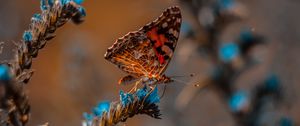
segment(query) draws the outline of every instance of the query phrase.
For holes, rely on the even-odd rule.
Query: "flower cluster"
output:
[[[158,103],[160,102],[160,98],[158,94],[158,88],[156,87],[153,89],[149,88],[145,87],[137,90],[137,91],[130,93],[125,93],[122,91],[120,91],[120,100],[115,102],[101,102],[94,108],[93,109],[91,114],[85,113],[83,114],[85,119],[83,122],[82,126],[96,126],[94,125],[101,126],[116,125],[117,123],[126,121],[129,118],[134,116],[138,114],[145,114],[157,119],[160,119],[160,111],[157,104]]]
[[[22,64],[20,64],[21,69],[29,69],[31,65],[31,59],[37,56],[38,54],[38,50],[44,47],[47,41],[51,40],[55,36],[54,32],[55,32],[57,28],[61,27],[63,25],[71,19],[74,23],[81,23],[86,15],[85,10],[80,4],[84,1],[82,0],[41,0],[41,9],[42,13],[33,14],[35,15],[31,18],[31,24],[29,25],[29,29],[24,32],[23,37],[23,41],[20,47],[19,48],[19,52],[18,52],[20,56]]]
[[[225,99],[227,106],[236,121],[236,125],[262,125],[261,121],[267,118],[264,115],[270,111],[265,108],[272,109],[269,104],[280,101],[283,95],[279,77],[272,73],[264,80],[256,81],[259,83],[254,83],[255,86],[251,87],[242,85],[244,83],[238,83],[241,79],[243,75],[249,71],[253,72],[253,67],[263,61],[255,55],[253,49],[259,46],[267,46],[266,39],[262,36],[256,33],[254,28],[245,28],[245,26],[241,27],[240,33],[236,35],[236,37],[231,40],[222,41],[223,37],[222,33],[231,28],[227,28],[234,25],[229,25],[238,22],[243,23],[244,18],[247,14],[243,4],[236,0],[180,0],[181,4],[187,6],[192,12],[194,20],[198,20],[197,25],[191,23],[183,22],[182,29],[183,34],[186,39],[198,42],[200,46],[200,53],[204,53],[213,65],[212,73],[204,77],[200,82],[205,82],[202,84],[196,84],[197,87],[203,87],[209,85],[216,87],[216,91],[220,94],[221,98]],[[190,91],[190,88],[185,88],[179,96],[195,96],[197,91]],[[182,110],[187,100],[182,100],[182,97],[177,97],[177,106],[179,110]],[[289,120],[284,119],[281,123],[290,124]],[[234,28],[230,30],[236,30],[239,28]],[[197,29],[198,25],[202,28]],[[225,35],[235,34],[236,32]],[[202,32],[205,32],[204,37]]]
[[[29,29],[24,32],[22,42],[15,43],[17,47],[17,51],[13,60],[9,61],[5,61],[1,63],[0,68],[0,81],[1,83],[0,88],[1,92],[0,115],[1,120],[0,125],[12,125],[19,126],[24,125],[28,122],[29,118],[30,110],[30,106],[28,102],[28,97],[24,90],[24,86],[29,80],[33,74],[33,70],[31,70],[32,58],[37,57],[38,51],[44,47],[47,41],[51,40],[55,36],[54,33],[56,29],[60,27],[70,20],[77,24],[82,22],[86,14],[84,8],[80,5],[84,0],[41,0],[41,13],[34,14],[29,25]]]

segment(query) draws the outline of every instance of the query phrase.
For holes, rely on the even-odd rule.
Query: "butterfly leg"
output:
[[[141,84],[142,80],[141,78],[140,80],[136,81],[134,87],[128,92],[136,92],[138,88],[138,85]]]
[[[128,75],[126,76],[121,78],[118,82],[119,85],[127,85],[134,84],[132,83],[138,79],[130,75]]]

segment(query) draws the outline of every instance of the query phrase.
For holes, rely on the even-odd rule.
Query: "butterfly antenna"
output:
[[[174,80],[176,82],[183,84],[188,85],[188,83],[181,80],[176,79],[174,78],[171,79]]]
[[[169,76],[172,78],[185,77],[194,77],[196,75],[192,73],[193,74],[187,75],[181,75],[173,76]]]
[[[201,88],[205,87],[212,82],[210,82],[211,80],[210,79],[206,77],[202,78],[199,80],[195,82],[185,82],[181,80],[177,79],[175,79],[174,77],[170,79],[174,80],[176,82],[187,85],[194,85],[196,87]],[[190,77],[194,77],[195,74],[191,74]]]
[[[195,76],[195,74],[193,73],[189,75],[184,75],[174,76],[170,76],[171,80],[172,80],[179,83],[183,84],[188,85],[188,83],[182,80],[177,79],[175,78],[184,77],[190,77],[191,78]]]
[[[165,84],[164,86],[162,96],[161,94],[160,99],[162,99],[165,94],[167,87],[166,89],[167,85]]]

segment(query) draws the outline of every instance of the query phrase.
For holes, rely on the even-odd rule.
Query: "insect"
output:
[[[134,81],[140,83],[149,85],[153,85],[161,83],[168,83],[174,81],[169,77],[167,77],[164,73],[174,53],[179,35],[182,18],[181,15],[180,8],[176,6],[168,8],[155,20],[147,24],[138,30],[139,31],[130,32],[124,36],[116,40],[116,41],[112,46],[108,48],[104,58],[106,59],[114,64],[119,68],[129,74],[119,80],[118,84],[126,84],[130,83]]]

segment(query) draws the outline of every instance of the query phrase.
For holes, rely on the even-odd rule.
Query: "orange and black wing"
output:
[[[128,73],[136,78],[143,76],[160,75],[164,72],[172,57],[176,46],[180,31],[181,21],[181,13],[179,7],[170,7],[163,12],[162,15],[152,22],[146,25],[137,31],[129,33],[116,41],[107,51],[105,55],[105,58],[116,65],[122,70]]]

